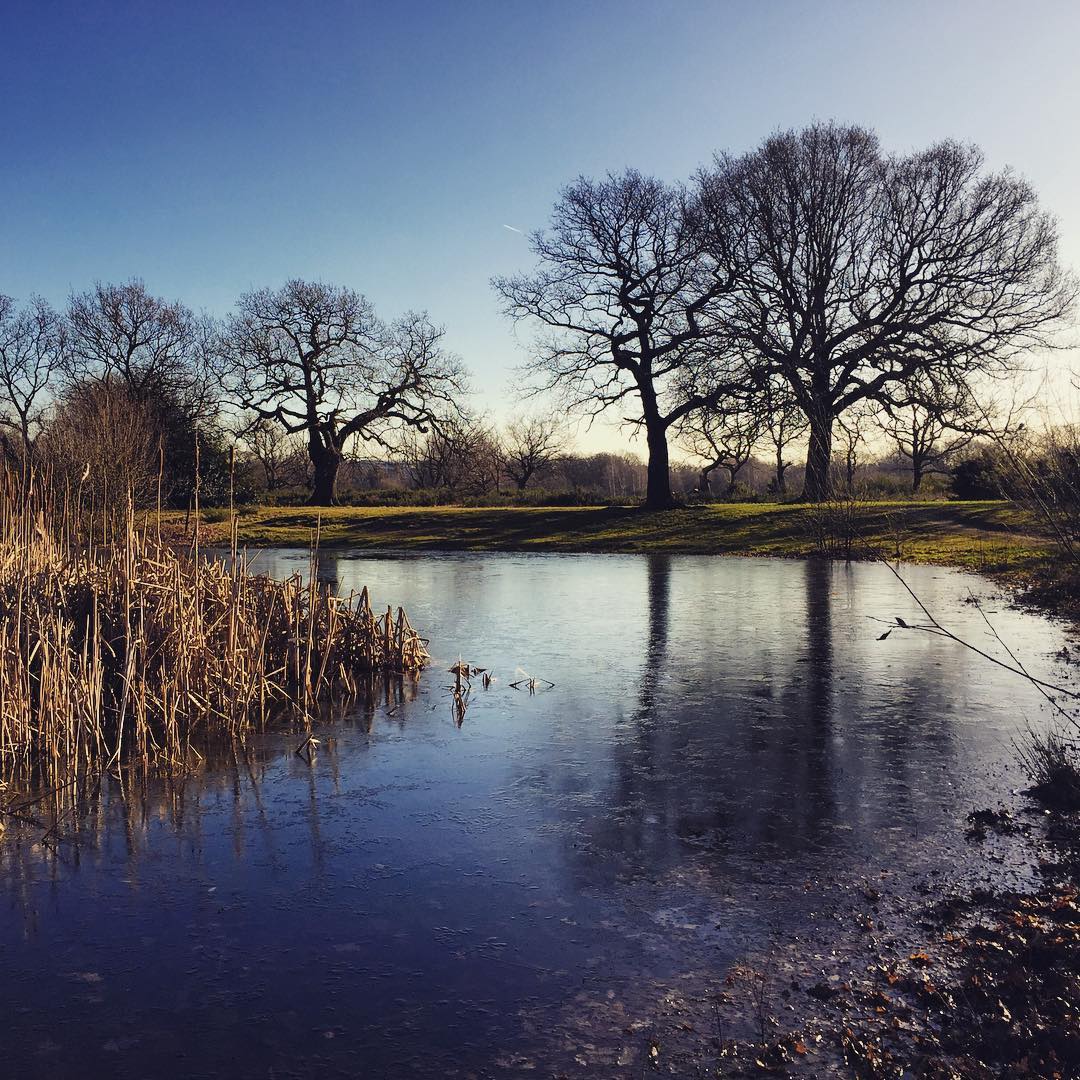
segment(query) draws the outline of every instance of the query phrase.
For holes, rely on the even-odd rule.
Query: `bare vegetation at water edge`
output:
[[[0,756],[5,766],[33,766],[73,781],[135,760],[149,767],[174,769],[196,758],[198,746],[215,737],[241,738],[275,718],[309,720],[328,702],[355,697],[362,678],[377,673],[417,672],[428,662],[425,644],[401,609],[376,616],[366,591],[341,599],[313,579],[306,583],[299,574],[281,582],[252,572],[243,554],[212,561],[163,541],[156,530],[137,528],[131,511],[112,532],[90,538],[92,524],[75,511],[7,493],[0,496]]]

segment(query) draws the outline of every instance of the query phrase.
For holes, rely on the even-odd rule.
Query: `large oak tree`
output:
[[[593,417],[617,407],[623,419],[644,429],[648,453],[646,506],[657,510],[672,505],[668,440],[671,428],[720,392],[714,381],[706,391],[695,374],[705,365],[706,318],[710,303],[724,292],[731,267],[718,261],[719,273],[707,273],[703,246],[707,238],[696,222],[696,207],[685,191],[631,170],[596,180],[582,177],[567,187],[554,207],[550,229],[534,233],[530,242],[540,265],[534,273],[494,279],[509,316],[538,326],[535,363],[529,366],[537,391],[557,391],[567,406]],[[711,205],[714,221],[723,210],[716,192]],[[714,229],[710,238],[715,246],[720,231]]]
[[[390,325],[380,321],[367,298],[349,289],[293,279],[277,290],[265,289],[243,295],[227,324],[222,343],[222,375],[227,391],[252,418],[273,421],[289,433],[303,433],[312,465],[312,504],[329,506],[334,500],[337,474],[351,440],[359,439],[392,449],[405,429],[426,431],[457,415],[465,378],[460,363],[442,348],[443,331],[422,314],[408,314]]]
[[[804,496],[819,501],[829,493],[833,427],[839,417],[862,401],[884,405],[903,401],[912,380],[921,376],[959,386],[1006,371],[1022,350],[1047,345],[1072,304],[1076,284],[1058,265],[1055,223],[1040,209],[1030,184],[1008,172],[987,172],[977,148],[947,141],[908,155],[887,155],[868,129],[820,124],[770,137],[760,148],[740,158],[725,156],[699,178],[702,202],[716,243],[715,260],[724,287],[719,320],[734,347],[759,365],[759,380],[777,375],[787,382],[810,425]],[[734,254],[737,285],[727,288]]]

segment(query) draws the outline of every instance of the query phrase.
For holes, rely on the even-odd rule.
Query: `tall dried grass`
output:
[[[418,672],[428,660],[425,644],[401,609],[375,616],[366,591],[340,599],[310,576],[306,583],[299,574],[281,582],[251,571],[245,557],[234,550],[229,560],[209,560],[165,542],[155,530],[138,528],[130,508],[100,541],[72,505],[0,491],[0,766],[26,766],[73,781],[134,762],[160,769],[184,768],[212,738],[241,738],[277,717],[308,720],[330,702],[355,697],[363,675]]]

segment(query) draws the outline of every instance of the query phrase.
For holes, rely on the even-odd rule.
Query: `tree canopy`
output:
[[[293,279],[277,290],[263,289],[243,295],[222,336],[221,368],[224,385],[237,404],[255,417],[278,423],[286,432],[304,434],[313,469],[312,502],[327,505],[334,501],[337,474],[350,439],[361,439],[390,449],[405,429],[425,431],[459,414],[465,383],[464,369],[458,360],[442,348],[443,331],[422,314],[410,313],[390,324],[380,321],[366,297],[347,288]]]
[[[949,140],[907,155],[886,155],[872,130],[831,123],[773,135],[758,149],[741,157],[722,155],[698,177],[705,226],[724,282],[735,258],[735,285],[725,288],[718,320],[729,343],[750,361],[758,381],[776,374],[786,380],[810,425],[805,495],[818,500],[828,492],[833,423],[849,408],[867,400],[885,404],[902,400],[912,379],[924,375],[959,385],[1007,371],[1022,350],[1047,345],[1071,308],[1077,285],[1058,263],[1056,228],[1027,182],[1008,172],[987,172],[979,149]]]
[[[567,406],[595,416],[617,407],[626,422],[645,429],[649,465],[647,505],[659,509],[672,504],[669,471],[668,430],[691,411],[710,402],[697,373],[707,367],[704,343],[708,308],[726,289],[725,271],[708,273],[704,255],[705,232],[698,226],[695,203],[686,190],[630,170],[597,180],[581,177],[565,189],[554,208],[550,228],[532,235],[532,248],[540,263],[534,273],[496,279],[493,283],[511,317],[534,324],[540,332],[535,342],[536,363],[530,366],[537,390],[558,392]]]

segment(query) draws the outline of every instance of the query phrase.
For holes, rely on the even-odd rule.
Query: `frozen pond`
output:
[[[876,640],[884,628],[868,617],[918,619],[918,609],[885,567],[702,557],[467,554],[384,557],[325,552],[318,573],[346,590],[368,584],[375,602],[401,604],[430,641],[434,663],[419,681],[387,688],[377,705],[324,730],[313,764],[294,756],[296,737],[261,736],[246,757],[214,762],[180,789],[160,787],[124,799],[111,787],[77,842],[48,853],[16,829],[0,845],[0,984],[5,1070],[20,1077],[639,1076],[649,1030],[665,1001],[705,1002],[733,963],[808,930],[838,883],[855,876],[969,871],[963,818],[1021,784],[1010,763],[1010,741],[1026,723],[1044,723],[1041,699],[1021,681],[950,642],[913,632]],[[998,649],[968,591],[992,596],[984,582],[952,571],[908,566],[903,574],[940,620],[991,652]],[[1064,636],[1053,624],[991,600],[984,607],[1001,636],[1038,673],[1051,674]],[[451,716],[446,668],[459,657],[494,670],[494,686],[477,690],[460,729]],[[306,553],[265,551],[256,564],[278,575],[307,569]],[[532,696],[508,685],[525,671],[556,684]]]

